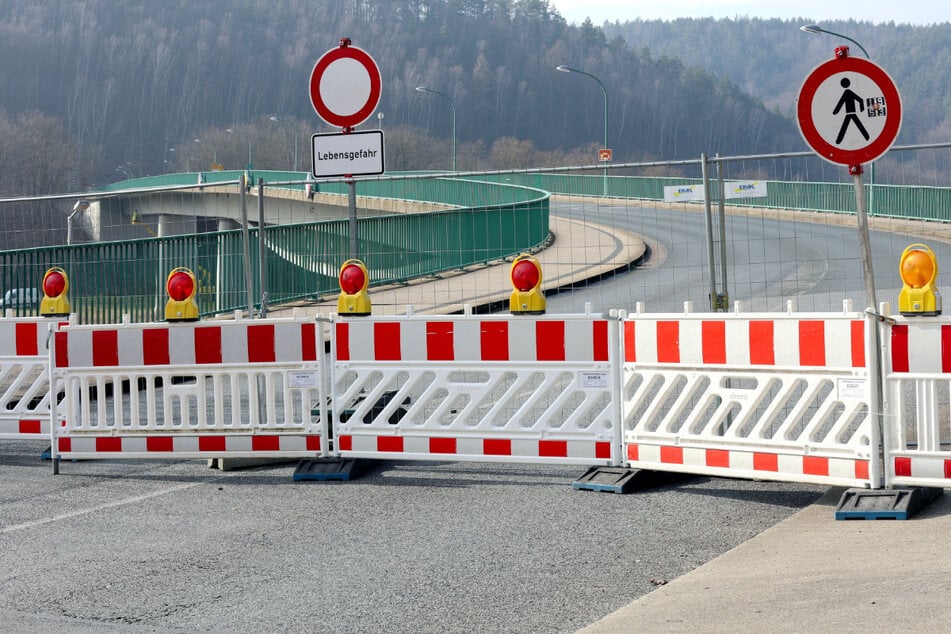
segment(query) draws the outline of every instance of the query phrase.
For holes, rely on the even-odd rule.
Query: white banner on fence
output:
[[[735,181],[724,183],[724,199],[767,197],[767,183],[763,181]],[[664,202],[692,202],[705,200],[703,184],[664,186]]]
[[[700,201],[704,200],[704,189],[702,184],[694,185],[664,186],[664,202],[687,202]]]

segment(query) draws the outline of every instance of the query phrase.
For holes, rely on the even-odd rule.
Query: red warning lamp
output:
[[[40,314],[44,316],[59,317],[68,316],[71,309],[67,294],[69,286],[68,277],[63,269],[58,267],[54,267],[47,270],[42,281],[42,287],[44,294],[40,304]]]
[[[537,259],[530,255],[524,254],[515,258],[510,271],[510,277],[514,289],[510,297],[510,311],[514,314],[545,314],[546,304],[544,296],[540,288],[542,280],[542,273],[541,266]]]
[[[186,267],[177,267],[170,272],[167,278],[166,288],[169,298],[165,310],[165,320],[170,321],[195,321],[199,319],[199,310],[194,298],[197,286],[194,273]]]
[[[349,259],[342,264],[338,277],[341,293],[338,299],[338,315],[366,316],[371,314],[372,307],[367,290],[369,283],[369,275],[368,270],[364,263],[357,259]]]

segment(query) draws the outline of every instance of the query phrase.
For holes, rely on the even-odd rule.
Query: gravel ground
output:
[[[818,499],[826,487],[663,475],[648,489],[627,495],[574,491],[570,483],[584,472],[578,467],[460,463],[362,462],[360,478],[346,483],[292,482],[293,464],[224,472],[208,469],[204,461],[128,461],[62,462],[59,477],[38,456],[45,445],[16,440],[0,444],[0,629],[56,631],[211,631],[572,632],[728,550]]]

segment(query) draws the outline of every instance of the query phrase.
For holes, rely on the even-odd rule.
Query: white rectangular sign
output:
[[[702,184],[694,185],[664,186],[664,202],[683,202],[700,201],[704,200],[704,189]]]
[[[382,129],[361,132],[318,134],[312,136],[313,174],[314,178],[384,174],[384,145]]]
[[[724,183],[725,195],[726,199],[767,197],[767,183],[764,181],[741,181],[739,182],[728,182]]]
[[[763,181],[737,181],[724,183],[724,199],[767,197],[767,183]],[[691,202],[704,200],[704,189],[702,184],[689,185],[664,186],[664,202]]]

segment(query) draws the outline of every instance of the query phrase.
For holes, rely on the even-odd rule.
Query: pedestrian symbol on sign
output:
[[[850,123],[854,123],[858,130],[867,142],[870,139],[869,134],[856,113],[856,106],[860,113],[865,110],[862,98],[848,87],[852,84],[848,78],[841,78],[840,85],[845,89],[832,114],[837,115],[844,107],[846,115],[841,126],[835,142],[838,146],[842,142],[848,129]]]

